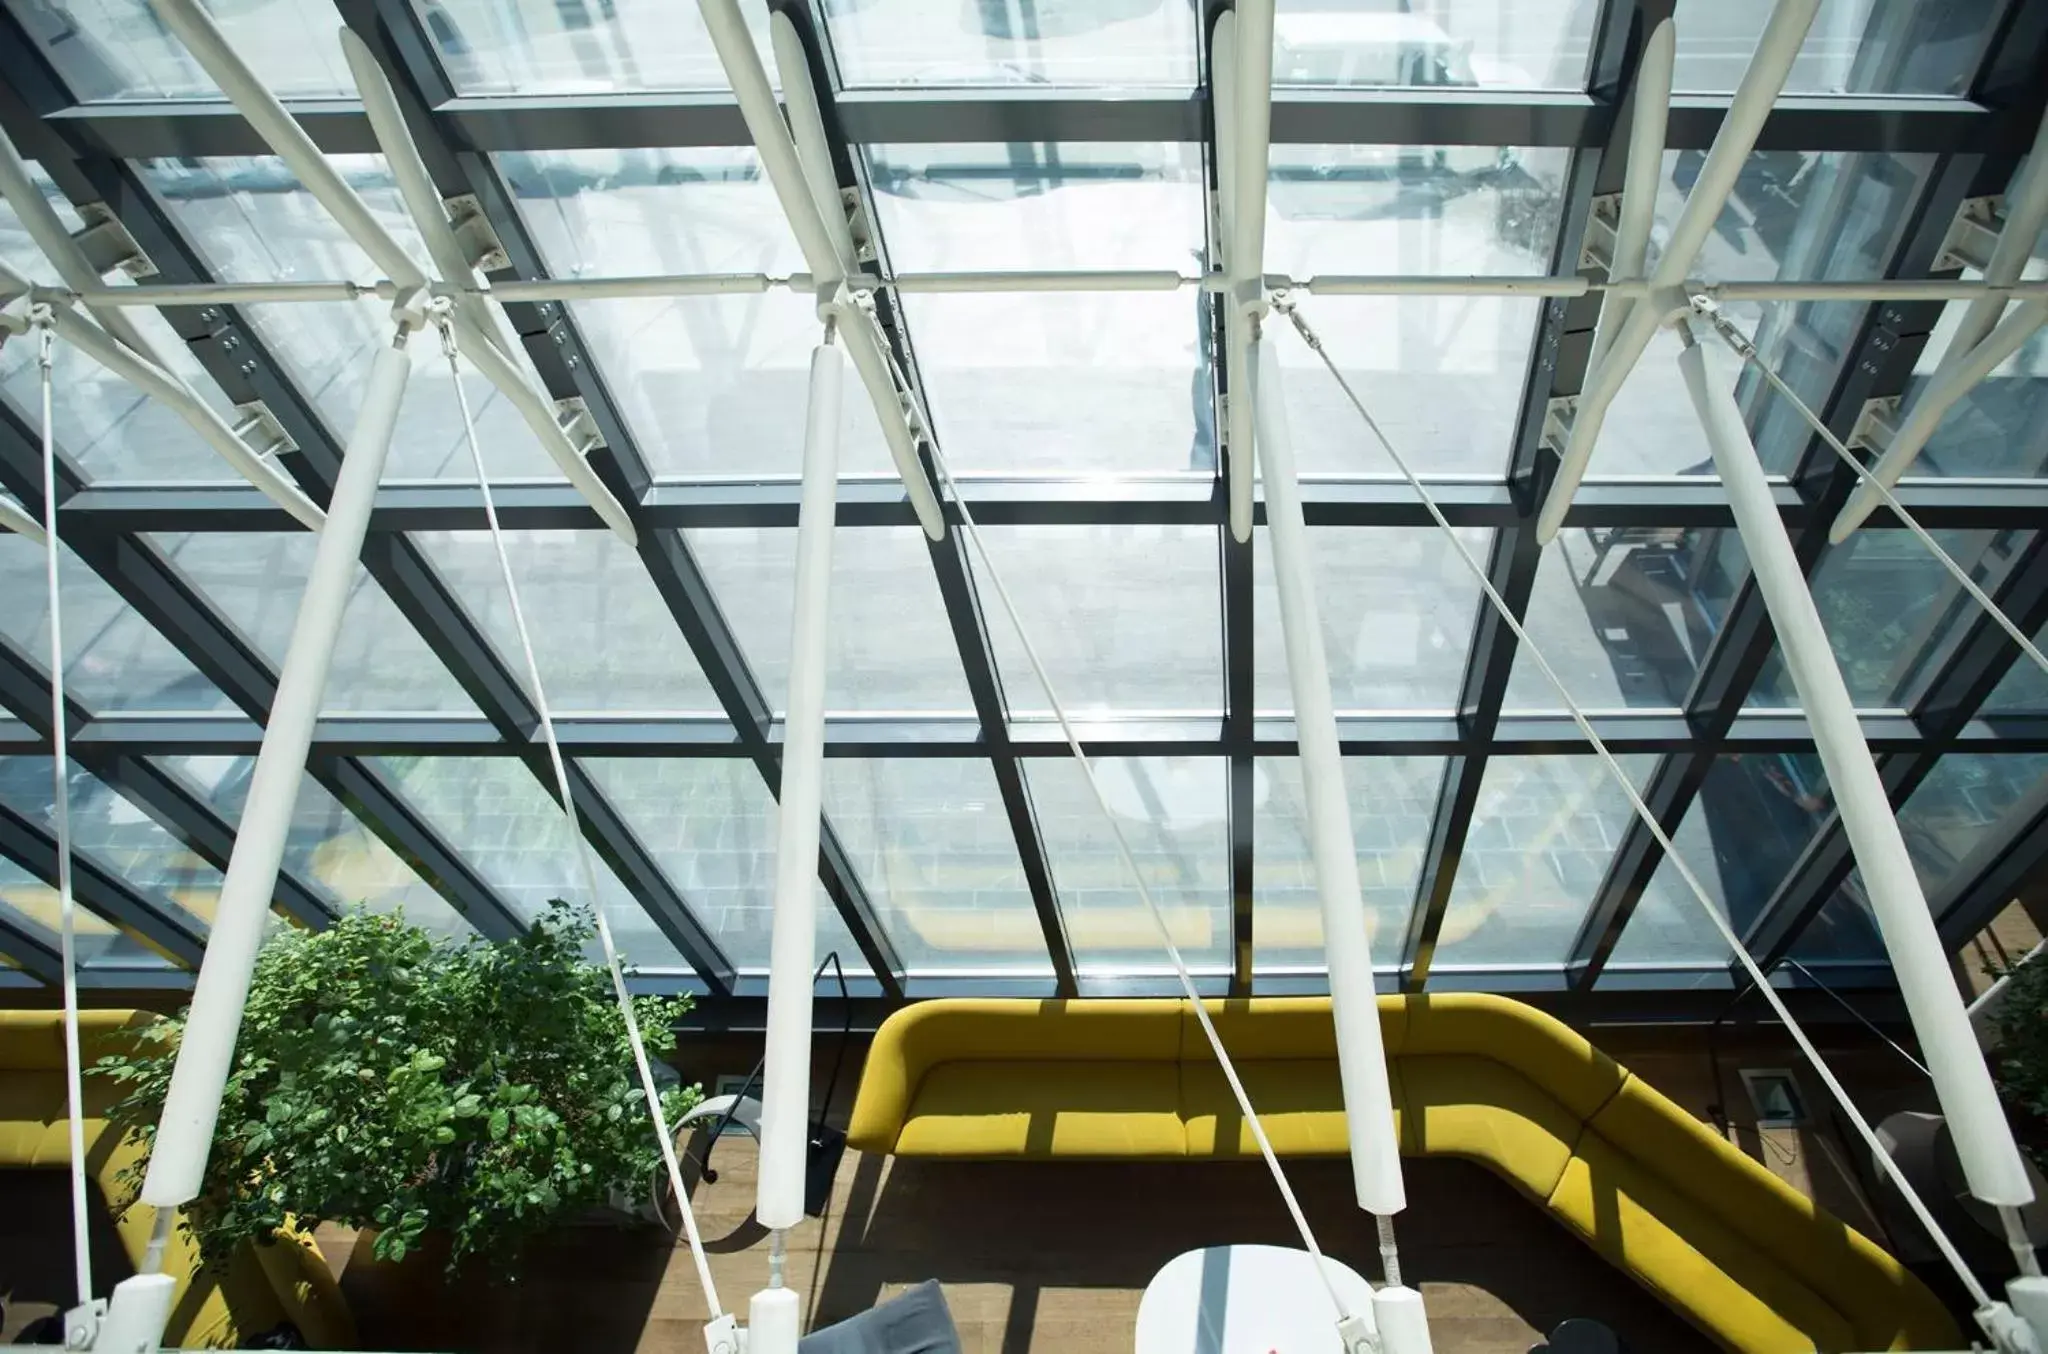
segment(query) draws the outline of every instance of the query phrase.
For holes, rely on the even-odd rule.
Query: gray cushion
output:
[[[798,1347],[800,1354],[960,1354],[961,1346],[938,1282],[929,1279],[888,1302],[838,1324],[803,1337]]]

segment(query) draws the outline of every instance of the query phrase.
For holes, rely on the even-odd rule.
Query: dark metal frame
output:
[[[794,526],[799,488],[789,479],[739,485],[657,480],[567,308],[530,302],[506,310],[551,397],[583,399],[607,444],[592,461],[641,530],[640,560],[719,699],[722,718],[565,719],[559,726],[585,836],[717,998],[751,989],[581,763],[595,756],[743,756],[777,789],[780,726],[679,527]],[[89,486],[67,462],[59,509],[62,534],[79,557],[231,697],[240,713],[203,719],[76,713],[74,755],[209,861],[224,863],[233,829],[151,759],[168,753],[253,753],[276,681],[273,667],[148,541],[153,532],[291,530],[275,505],[245,486]],[[453,483],[381,491],[363,564],[477,705],[480,715],[418,720],[323,718],[313,740],[312,773],[486,935],[515,933],[519,915],[373,764],[399,754],[515,757],[555,793],[524,682],[409,533],[484,526],[477,490]],[[1190,473],[1102,482],[972,480],[961,487],[977,520],[992,524],[1201,523],[1218,531],[1225,682],[1222,708],[1187,717],[1090,721],[1090,754],[1218,756],[1229,762],[1231,993],[1301,985],[1297,975],[1254,976],[1254,759],[1294,754],[1292,723],[1253,712],[1252,548],[1229,540],[1218,478]],[[1448,763],[1401,954],[1399,983],[1591,990],[1662,855],[1652,836],[1632,819],[1561,969],[1458,971],[1434,964],[1436,944],[1490,757],[1585,751],[1568,719],[1500,712],[1516,649],[1513,633],[1482,605],[1455,713],[1339,720],[1348,755],[1442,754]],[[459,95],[406,0],[336,0],[344,19],[382,58],[443,195],[474,194],[511,261],[496,279],[544,277],[546,267],[491,156],[520,149],[745,145],[747,135],[730,99],[716,94],[488,98]],[[1552,271],[1576,265],[1594,194],[1618,190],[1640,34],[1668,0],[1607,0],[1597,21],[1585,92],[1280,91],[1273,115],[1274,142],[1548,146],[1573,150]],[[1925,276],[1960,199],[2001,189],[2038,118],[2042,94],[2028,77],[2048,49],[2048,24],[2014,2],[2002,6],[1970,98],[1785,98],[1759,142],[1766,149],[1922,152],[1937,156],[1886,275]],[[263,146],[224,103],[76,105],[12,17],[0,12],[0,123],[77,204],[105,202],[171,282],[210,282],[210,271],[127,161],[147,156],[263,154]],[[965,542],[957,530],[929,550],[973,705],[953,717],[831,720],[827,756],[980,757],[991,764],[1049,956],[1057,995],[1149,989],[1154,981],[1079,974],[1023,767],[1028,758],[1066,755],[1055,728],[1011,720]],[[1210,141],[1205,96],[1015,90],[839,90],[829,41],[803,0],[778,0],[806,38],[842,183],[875,219],[858,143]],[[1594,724],[1616,750],[1661,754],[1644,793],[1666,830],[1676,830],[1718,755],[1811,748],[1802,720],[1740,710],[1774,640],[1754,588],[1742,587],[1680,711],[1601,715]],[[1494,529],[1488,575],[1520,615],[1541,563],[1532,524],[1555,459],[1541,444],[1546,402],[1583,382],[1597,301],[1550,302],[1540,312],[1508,462],[1500,482],[1445,481],[1432,488],[1453,523]],[[2015,659],[2015,645],[1979,618],[1946,647],[1908,712],[1863,720],[1899,804],[1947,752],[2048,750],[2048,718],[1977,718],[1977,706]],[[285,465],[312,497],[324,501],[339,465],[341,441],[233,307],[184,307],[165,314],[231,399],[263,399],[298,446]],[[1938,306],[1873,306],[1822,412],[1844,434],[1867,398],[1901,391]],[[1566,524],[1712,528],[1732,525],[1713,482],[1587,484]],[[2048,809],[2015,813],[1935,904],[1946,933],[1969,922],[2048,852]],[[929,991],[936,980],[909,974],[828,815],[819,872],[886,1000]],[[1758,918],[1748,937],[1766,963],[1783,954],[1849,869],[1841,832],[1827,824]],[[1901,495],[1929,527],[2037,528],[2048,521],[2048,487],[1923,484]],[[1307,521],[1358,527],[1428,526],[1429,518],[1404,483],[1380,479],[1305,483]],[[1816,441],[1779,492],[1780,509],[1810,570],[1850,477]],[[0,753],[47,746],[48,680],[32,657],[0,647]],[[601,524],[566,485],[517,485],[497,494],[507,526],[592,531]],[[2034,539],[1994,589],[2023,626],[2048,623],[2048,545]],[[0,408],[0,481],[33,510],[42,500],[36,441],[20,418]],[[839,492],[840,527],[903,526],[914,520],[892,481],[846,481]],[[374,151],[361,110],[347,100],[293,104],[317,142],[333,152]],[[1686,96],[1673,105],[1671,147],[1709,144],[1726,100]],[[335,899],[287,872],[277,901],[314,926],[332,915]],[[884,329],[916,397],[920,375],[912,333],[880,293]],[[44,939],[15,928],[0,939],[32,975],[47,976]],[[117,881],[95,879],[91,897],[130,918],[149,904]],[[32,864],[49,856],[25,824],[0,825],[9,854]],[[1660,979],[1633,971],[1602,986],[1654,986]],[[993,979],[946,981],[961,990],[1020,986]],[[1218,393],[1232,377],[1217,344]]]

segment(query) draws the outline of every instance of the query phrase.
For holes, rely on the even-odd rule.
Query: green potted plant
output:
[[[2048,963],[2037,957],[2012,967],[1989,966],[1987,973],[2005,980],[1990,1003],[1989,1022],[1992,1034],[1990,1060],[1995,1081],[2023,1150],[2036,1166],[2048,1171]]]
[[[431,1239],[452,1273],[473,1256],[507,1269],[529,1237],[620,1196],[639,1197],[660,1165],[659,1151],[608,974],[582,957],[593,926],[588,915],[556,902],[527,934],[502,942],[442,940],[396,916],[353,911],[320,933],[281,928],[266,944],[256,968],[201,1194],[183,1213],[208,1262],[220,1262],[241,1240],[264,1242],[286,1221],[307,1229],[325,1221],[374,1232],[374,1256],[397,1262]],[[114,1116],[146,1137],[153,1133],[173,1067],[181,1019],[158,1024],[140,1053],[104,1060],[99,1067],[129,1085]],[[674,1022],[691,1007],[688,997],[641,997],[634,1007],[650,1056],[657,1060],[674,1047]],[[701,1097],[696,1086],[673,1086],[663,1096],[670,1124]]]

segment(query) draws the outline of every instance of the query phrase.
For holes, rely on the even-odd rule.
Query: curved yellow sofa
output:
[[[1964,1344],[1942,1304],[1896,1260],[1783,1182],[1552,1017],[1502,997],[1463,994],[1379,999],[1402,1154],[1460,1157],[1488,1167],[1725,1348],[1762,1354],[1809,1350],[1959,1349]],[[965,1159],[1053,1158],[1237,1159],[1257,1151],[1188,1003],[1174,1000],[947,1000],[920,1002],[893,1013],[878,1032],[864,1069],[848,1135],[851,1146],[873,1153]],[[1328,998],[1210,1002],[1207,1006],[1278,1154],[1343,1157],[1348,1150]]]
[[[181,1227],[174,1230],[164,1256],[164,1271],[179,1279],[164,1343],[181,1348],[234,1348],[246,1337],[267,1332],[289,1319],[312,1349],[354,1348],[356,1330],[340,1291],[311,1237],[280,1233],[275,1244],[239,1250],[220,1274],[202,1269],[196,1247]],[[68,1169],[70,1164],[62,1016],[58,1011],[0,1011],[0,1168]],[[141,1146],[129,1135],[111,1130],[105,1115],[123,1089],[106,1078],[87,1075],[84,1136],[88,1170],[109,1210],[131,1265],[141,1266],[156,1211],[130,1199],[135,1190],[121,1174],[142,1156]],[[135,1033],[158,1017],[144,1011],[82,1011],[81,1041],[86,1067],[110,1052],[131,1050]]]

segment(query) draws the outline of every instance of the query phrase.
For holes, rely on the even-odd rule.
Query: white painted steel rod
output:
[[[828,340],[812,350],[796,549],[795,596],[777,835],[766,1040],[762,1088],[761,1145],[756,1214],[762,1226],[778,1231],[796,1226],[803,1220],[810,1067],[823,758],[831,570],[845,357],[840,346]]]
[[[1889,489],[1908,473],[1945,413],[1998,364],[1979,362],[1977,350],[1997,336],[2006,302],[1995,294],[1982,294],[1970,300],[1933,377],[1874,466],[1875,482]],[[1985,282],[1999,285],[2019,281],[2048,216],[2048,113],[2044,116],[2025,164],[2008,189],[2000,235],[1983,271]],[[1830,541],[1841,543],[1879,504],[1869,484],[1859,484],[1830,528]]]
[[[0,130],[0,193],[28,235],[68,288],[122,291],[104,286],[103,279],[32,179],[22,156],[4,130]],[[90,310],[106,330],[133,351],[163,365],[146,338],[127,316],[96,305]]]
[[[832,242],[840,279],[857,271],[858,262],[820,108],[801,37],[786,14],[777,9],[769,15],[771,41],[792,136],[805,183],[819,218]]]
[[[2032,1201],[2033,1191],[1970,1025],[1909,855],[1769,485],[1733,396],[1714,381],[1685,321],[1681,323],[1680,369],[1730,502],[1735,522],[1810,727],[1899,985],[1973,1194],[1987,1203],[2016,1206]]]
[[[0,528],[25,537],[38,544],[45,544],[48,538],[43,526],[30,514],[11,499],[0,496]]]
[[[1228,273],[1233,286],[1227,302],[1226,335],[1233,371],[1248,373],[1253,369],[1251,346],[1264,305],[1264,250],[1270,155],[1271,84],[1274,38],[1274,0],[1236,0],[1228,54],[1233,71],[1228,107],[1219,103],[1217,116],[1228,118],[1234,131],[1230,181],[1219,186],[1230,199]],[[1229,392],[1228,488],[1230,529],[1235,540],[1248,541],[1252,529],[1257,428],[1255,382],[1246,380]]]
[[[1675,64],[1676,34],[1673,16],[1667,12],[1647,35],[1632,93],[1633,113],[1612,256],[1608,271],[1610,280],[1635,280],[1644,276],[1665,146]],[[1604,294],[1591,352],[1590,367],[1597,367],[1611,345],[1616,328],[1624,322],[1634,301],[1623,293]]]
[[[1237,245],[1235,224],[1239,126],[1236,113],[1239,79],[1237,54],[1239,22],[1235,9],[1219,14],[1213,29],[1211,51],[1212,109],[1217,160],[1216,239],[1223,271],[1204,280],[1234,295],[1240,281],[1234,265]],[[1251,381],[1241,380],[1224,395],[1222,444],[1230,529],[1235,540],[1248,540],[1254,500],[1254,438]],[[1250,373],[1250,323],[1239,307],[1227,298],[1223,302],[1225,372]]]
[[[148,396],[168,407],[247,480],[308,529],[319,530],[324,520],[323,512],[251,449],[238,433],[184,382],[143,355],[121,344],[86,315],[58,305],[49,308],[52,331],[83,353]]]
[[[1819,0],[1778,0],[1688,197],[1649,279],[1655,288],[1681,287],[1727,201],[1796,58],[1818,7]],[[1603,360],[1591,370],[1576,405],[1565,452],[1538,517],[1537,540],[1547,544],[1560,528],[1591,457],[1607,411],[1669,310],[1653,296],[1631,306]]]
[[[242,1016],[347,598],[352,590],[377,485],[389,451],[412,362],[404,349],[411,330],[402,324],[392,342],[378,351],[340,470],[286,653],[224,879],[140,1198],[158,1209],[176,1208],[199,1195]]]
[[[261,138],[279,156],[301,184],[384,273],[402,288],[420,287],[427,279],[424,274],[296,121],[241,58],[198,0],[149,0],[157,17],[182,43]]]
[[[1277,353],[1269,340],[1254,342],[1259,454],[1265,489],[1267,519],[1307,805],[1309,837],[1319,893],[1355,1196],[1359,1207],[1382,1217],[1405,1209],[1405,1193],[1394,1132],[1394,1114],[1378,1014],[1371,950],[1315,585]]]

